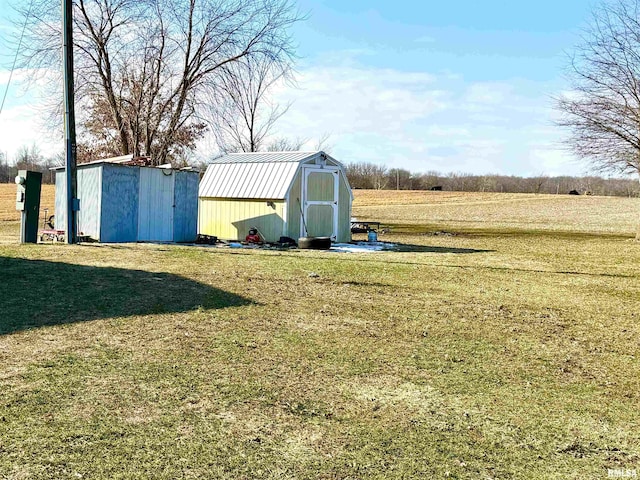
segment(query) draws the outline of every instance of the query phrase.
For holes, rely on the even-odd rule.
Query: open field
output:
[[[17,222],[0,221],[0,478],[20,479],[203,478],[248,479],[604,479],[611,468],[640,472],[640,311],[640,244],[632,239],[639,205],[623,199],[547,197],[548,201],[476,194],[438,195],[438,203],[385,195],[400,207],[381,205],[379,193],[356,191],[355,216],[385,221],[393,228],[380,239],[402,243],[400,251],[362,254],[302,251],[237,250],[165,245],[16,245]],[[575,225],[573,212],[589,212],[589,220]]]
[[[19,212],[15,210],[16,188],[15,184],[0,184],[0,222],[7,221],[19,221],[20,217]],[[49,215],[54,215],[55,197],[55,185],[42,185],[41,198],[41,204],[40,215],[44,217],[44,210],[46,207],[49,211]]]
[[[413,191],[391,191],[355,190],[354,215],[361,219],[377,219],[386,223],[412,225],[420,227],[474,231],[488,230],[517,231],[546,231],[627,234],[634,234],[640,219],[640,200],[636,198],[554,195],[483,193]]]

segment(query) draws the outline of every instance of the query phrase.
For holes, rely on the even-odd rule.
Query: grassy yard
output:
[[[237,250],[165,245],[18,245],[16,220],[0,223],[0,479],[212,478],[237,479],[361,479],[452,478],[469,479],[603,479],[610,469],[640,470],[640,310],[640,244],[633,240],[639,201],[590,197],[424,194],[381,200],[378,194],[356,191],[354,215],[391,224],[391,231],[379,238],[401,244],[399,251],[363,254],[302,251]]]

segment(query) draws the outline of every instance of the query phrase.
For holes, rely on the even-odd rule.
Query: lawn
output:
[[[356,191],[355,216],[382,221],[392,228],[379,239],[402,244],[398,251],[362,254],[303,251],[242,250],[146,244],[108,245],[18,245],[16,220],[0,222],[0,478],[20,479],[79,478],[371,479],[442,478],[479,479],[602,479],[613,469],[640,470],[640,381],[639,346],[640,244],[633,239],[639,201],[591,197],[434,194],[386,192],[387,206],[376,193]]]

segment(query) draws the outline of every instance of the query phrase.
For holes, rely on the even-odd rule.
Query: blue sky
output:
[[[309,13],[309,19],[294,28],[299,57],[295,86],[283,85],[274,90],[275,101],[292,104],[286,116],[279,121],[275,135],[309,139],[308,148],[319,137],[328,132],[333,155],[343,162],[366,161],[423,172],[428,171],[530,175],[585,174],[585,167],[566,152],[561,143],[564,133],[554,126],[553,97],[568,89],[562,75],[567,53],[580,39],[581,30],[588,22],[594,3],[582,0],[511,2],[490,0],[460,1],[299,0],[300,11]],[[16,98],[16,86],[11,88],[8,104],[0,117],[0,148],[11,155],[18,145],[43,137],[35,113],[36,102],[31,96]],[[0,89],[6,84],[8,59],[6,44],[0,42]],[[6,16],[8,0],[0,0],[0,16]],[[206,155],[208,142],[203,142],[202,155]],[[45,150],[56,147],[43,144]],[[15,132],[18,124],[23,132]]]

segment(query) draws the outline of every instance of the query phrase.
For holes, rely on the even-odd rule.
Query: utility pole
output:
[[[63,4],[63,47],[64,69],[65,136],[66,140],[65,150],[66,158],[65,168],[66,178],[66,230],[65,237],[67,245],[77,243],[77,222],[76,215],[79,208],[77,197],[76,147],[74,96],[73,37],[72,0],[62,0]]]

